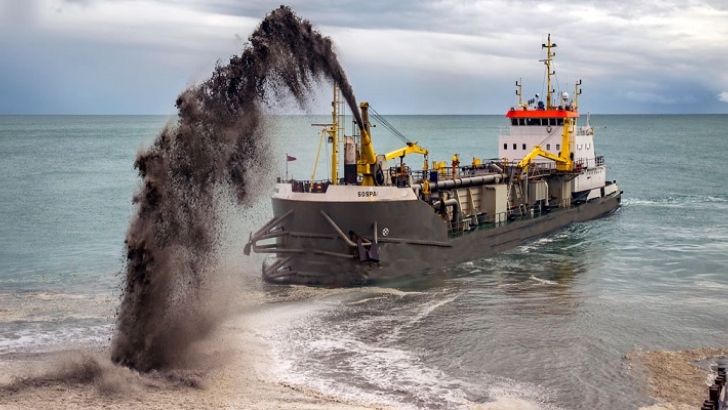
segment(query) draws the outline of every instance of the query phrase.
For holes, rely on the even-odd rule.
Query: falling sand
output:
[[[219,64],[209,79],[182,92],[176,102],[178,120],[163,129],[150,148],[139,153],[134,164],[143,182],[133,200],[137,207],[126,236],[125,283],[110,348],[95,352],[70,351],[57,355],[39,354],[38,358],[3,362],[11,365],[0,381],[0,404],[26,408],[96,407],[98,399],[107,407],[129,408],[138,407],[224,407],[235,402],[258,408],[283,408],[293,401],[296,408],[320,408],[330,400],[260,380],[261,370],[248,362],[247,357],[264,355],[257,341],[249,339],[239,321],[229,346],[207,345],[224,320],[230,316],[232,291],[223,276],[230,272],[220,266],[225,211],[231,203],[243,210],[256,200],[249,170],[255,170],[255,179],[265,180],[269,175],[270,144],[263,126],[265,110],[291,98],[304,108],[322,81],[332,81],[340,88],[358,123],[361,124],[353,92],[334,52],[331,40],[315,30],[311,23],[296,15],[284,5],[268,14],[252,34],[241,55],[232,56],[227,64]],[[201,373],[213,387],[207,394]],[[185,388],[184,396],[174,392]]]
[[[281,6],[266,17],[250,37],[247,46],[241,55],[232,57],[227,65],[218,65],[208,80],[183,92],[176,101],[179,114],[177,124],[164,129],[151,147],[138,155],[135,165],[144,183],[134,200],[138,207],[126,237],[127,255],[125,291],[118,316],[116,333],[112,342],[112,361],[143,372],[174,367],[186,358],[190,346],[213,330],[227,311],[224,294],[216,279],[216,259],[219,255],[221,223],[220,208],[227,195],[232,195],[242,207],[251,202],[248,170],[255,170],[257,179],[263,176],[269,156],[265,132],[262,126],[264,109],[290,96],[301,106],[305,105],[319,79],[331,79],[337,84],[355,113],[356,104],[351,88],[333,50],[331,40],[318,33],[309,22],[295,15],[289,8]]]
[[[260,336],[270,327],[271,313],[268,309],[253,309],[233,316],[222,323],[208,338],[194,345],[195,358],[190,369],[154,370],[143,373],[121,366],[113,365],[102,352],[94,353],[74,351],[50,354],[33,355],[7,361],[0,357],[0,366],[5,374],[0,374],[0,409],[166,409],[170,408],[241,409],[364,409],[373,407],[346,402],[337,397],[282,384],[269,375],[272,360],[269,355],[271,347]]]
[[[232,57],[227,65],[218,65],[208,80],[183,92],[175,102],[179,111],[178,122],[165,128],[150,148],[139,154],[135,163],[144,184],[134,198],[138,210],[127,233],[124,292],[110,349],[96,352],[78,351],[24,356],[20,359],[0,358],[4,369],[0,377],[0,408],[261,408],[282,409],[361,408],[355,403],[346,403],[318,392],[304,391],[266,379],[268,345],[256,335],[256,329],[269,325],[265,310],[232,316],[220,253],[223,230],[222,212],[232,198],[235,205],[243,209],[254,200],[248,170],[255,169],[257,178],[265,179],[269,145],[262,125],[265,109],[291,97],[303,106],[320,80],[330,79],[340,87],[355,116],[358,112],[354,96],[329,40],[285,6],[271,12],[254,31],[242,55]],[[727,352],[703,349],[695,351],[634,353],[627,356],[635,369],[640,367],[660,408],[695,408],[707,392],[707,373],[696,366],[695,361]]]

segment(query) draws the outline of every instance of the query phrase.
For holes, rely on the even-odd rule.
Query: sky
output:
[[[573,94],[575,81],[582,80],[579,111],[604,114],[728,113],[728,0],[512,0],[291,0],[286,4],[333,40],[338,56],[360,101],[369,101],[381,114],[503,114],[516,103],[515,82],[521,79],[524,97],[545,93],[544,43],[548,34],[557,45],[554,65],[557,91]],[[267,13],[281,4],[283,0],[0,0],[0,114],[174,115],[174,101],[182,90],[209,77],[215,65],[242,51],[247,38]],[[328,113],[329,102],[315,102],[312,113]]]

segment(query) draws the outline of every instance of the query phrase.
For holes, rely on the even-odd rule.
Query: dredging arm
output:
[[[375,166],[378,162],[376,153],[373,147],[370,131],[369,112],[369,104],[363,101],[360,105],[362,122],[359,126],[361,134],[360,143],[360,155],[357,161],[357,173],[363,176],[361,186],[375,186],[375,181],[374,174],[376,170]],[[408,154],[417,153],[421,154],[425,156],[424,169],[427,170],[427,158],[429,151],[421,147],[415,142],[407,141],[405,147],[393,151],[384,155],[386,161],[399,157],[401,159]]]
[[[357,161],[357,173],[362,174],[362,180],[361,185],[366,186],[374,186],[375,184],[372,169],[372,165],[376,164],[376,154],[373,148],[372,141],[370,134],[370,130],[368,110],[369,106],[368,102],[361,102],[360,106],[363,124],[358,124],[361,132],[360,157]]]

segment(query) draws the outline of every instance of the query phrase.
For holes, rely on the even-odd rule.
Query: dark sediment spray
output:
[[[280,99],[293,97],[298,104],[305,105],[314,87],[323,79],[329,79],[338,84],[357,121],[361,124],[354,95],[334,52],[331,40],[317,32],[309,22],[297,16],[287,7],[282,6],[267,15],[250,37],[242,54],[231,57],[228,64],[217,66],[209,79],[184,91],[177,99],[178,121],[163,130],[150,148],[139,154],[135,164],[144,183],[134,198],[137,208],[126,237],[127,254],[124,293],[117,319],[111,354],[114,362],[141,371],[174,367],[185,355],[190,346],[213,329],[220,318],[220,309],[213,308],[217,296],[213,294],[215,274],[212,270],[219,244],[221,218],[218,214],[221,192],[234,196],[241,205],[249,201],[250,172],[267,174],[265,163],[271,162],[262,125],[264,109]]]

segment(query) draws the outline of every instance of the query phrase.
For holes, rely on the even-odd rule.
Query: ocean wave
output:
[[[279,356],[276,361],[279,365],[277,373],[285,383],[328,394],[348,403],[359,403],[369,406],[384,406],[404,409],[437,408],[469,409],[475,407],[496,409],[511,403],[519,403],[524,409],[537,408],[542,409],[542,391],[536,386],[483,373],[479,374],[476,381],[451,376],[446,372],[427,365],[417,353],[399,348],[380,346],[342,335],[335,334],[312,340],[301,340],[295,350],[301,357]],[[300,359],[304,357],[316,359],[316,363]]]
[[[476,408],[507,408],[508,404],[519,404],[523,409],[536,408],[543,409],[544,397],[548,396],[539,386],[488,374],[479,370],[468,370],[459,365],[453,374],[428,363],[427,352],[411,347],[408,342],[419,323],[454,301],[461,295],[449,288],[404,302],[396,295],[378,295],[358,300],[345,306],[352,310],[342,318],[341,308],[327,307],[317,310],[315,315],[301,313],[299,309],[287,310],[294,315],[285,322],[271,326],[269,321],[257,334],[270,345],[271,364],[268,368],[274,381],[291,388],[333,398],[338,402],[378,408],[382,407],[404,409],[437,408],[467,409]]]
[[[550,280],[539,278],[538,278],[533,275],[529,278],[541,284],[548,285],[559,285],[558,283]]]
[[[0,323],[20,321],[45,322],[59,322],[71,319],[75,320],[92,319],[105,319],[112,316],[117,298],[110,293],[100,294],[77,294],[46,292],[24,293],[18,294],[0,293]]]
[[[50,326],[46,323],[27,323],[16,329],[9,329],[6,325],[0,334],[0,354],[19,353],[26,353],[31,352],[35,353],[64,350],[69,347],[94,346],[105,345],[113,333],[113,324],[107,324],[102,325],[96,324],[82,325]]]
[[[423,294],[418,291],[403,291],[398,289],[382,287],[350,288],[320,288],[298,285],[292,285],[278,290],[276,296],[276,301],[296,301],[308,299],[330,304],[347,304],[352,302],[344,299],[351,297],[356,298],[355,303],[362,294],[387,295],[391,295],[401,297]],[[332,298],[340,297],[345,298],[340,300],[332,300]]]
[[[694,285],[699,287],[702,288],[717,289],[719,290],[728,289],[728,284],[704,280],[699,280],[694,282]]]
[[[48,300],[79,299],[88,299],[92,297],[92,295],[72,294],[61,293],[47,292],[42,292],[38,293],[34,293],[30,294],[20,295],[22,298],[29,299]]]
[[[344,303],[348,306],[352,306],[369,303],[374,301],[381,300],[386,298],[386,296],[376,296],[372,297],[366,297],[362,299]]]
[[[622,202],[622,206],[642,206],[665,207],[678,207],[703,204],[711,204],[719,206],[726,204],[728,204],[728,197],[724,196],[697,195],[689,195],[685,196],[673,196],[649,199],[629,197],[624,198]]]

